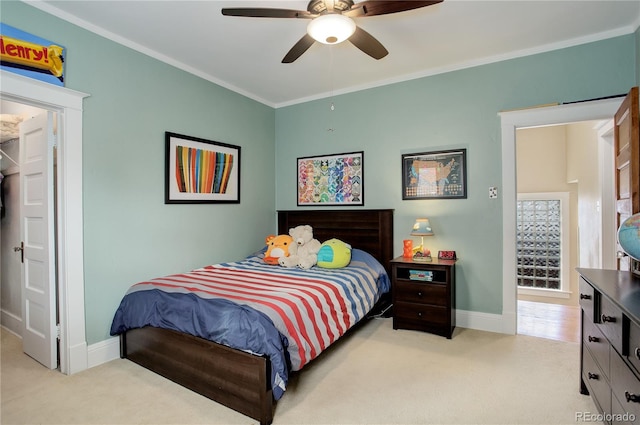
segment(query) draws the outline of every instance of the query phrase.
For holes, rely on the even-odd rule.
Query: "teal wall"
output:
[[[604,41],[409,81],[334,97],[335,111],[330,111],[331,100],[325,99],[278,109],[276,113],[276,163],[277,209],[296,208],[295,166],[297,157],[364,150],[365,208],[395,208],[395,255],[401,255],[402,239],[408,238],[414,218],[428,215],[436,236],[426,238],[425,244],[433,251],[444,249],[456,250],[461,259],[457,266],[457,307],[466,311],[502,314],[502,197],[492,201],[488,196],[489,186],[501,186],[501,160],[500,111],[551,103],[575,101],[625,93],[636,83],[635,54],[638,48],[637,37],[633,34]],[[468,199],[434,200],[401,200],[401,157],[402,153],[452,149],[467,148]],[[326,131],[329,126],[334,128],[333,132]]]
[[[636,60],[636,71],[637,75],[636,80],[636,85],[640,85],[640,27],[636,30],[635,34],[636,42],[635,41],[636,46],[635,50]]]
[[[265,235],[275,232],[275,191],[274,187],[275,129],[274,109],[115,43],[19,2],[1,3],[2,22],[61,44],[67,48],[65,87],[91,94],[84,102],[83,131],[84,238],[86,323],[87,342],[91,344],[107,339],[111,320],[121,298],[132,283],[170,273],[181,272],[216,262],[237,259],[264,245]],[[241,146],[241,204],[164,205],[164,131],[169,131]]]
[[[571,48],[390,85],[334,97],[335,111],[330,112],[328,98],[276,110],[148,57],[44,13],[21,2],[0,2],[1,21],[67,47],[66,87],[91,94],[85,101],[83,138],[84,186],[85,283],[87,342],[91,344],[107,339],[112,315],[126,289],[134,282],[215,262],[236,259],[263,245],[265,235],[275,231],[275,210],[296,208],[295,162],[297,157],[364,150],[365,154],[365,208],[395,208],[395,252],[401,254],[401,240],[407,237],[415,217],[429,215],[436,235],[427,239],[431,250],[454,249],[461,258],[458,269],[458,307],[473,312],[502,313],[502,201],[488,199],[488,186],[501,186],[500,111],[554,102],[572,101],[624,93],[640,81],[638,61],[639,33]],[[164,131],[170,131],[242,146],[242,200],[240,204],[164,205]],[[400,155],[404,153],[466,147],[468,154],[468,199],[460,200],[401,201]]]

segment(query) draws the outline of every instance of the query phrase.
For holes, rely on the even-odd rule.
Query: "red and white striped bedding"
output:
[[[291,269],[265,264],[260,256],[252,256],[242,261],[212,265],[189,272],[155,279],[134,285],[129,292],[157,289],[172,293],[190,293],[204,299],[224,299],[253,308],[269,317],[278,331],[287,338],[292,371],[298,370],[318,355],[368,313],[384,292],[388,291],[388,278],[381,279],[380,270],[369,266],[368,262],[353,260],[348,267],[341,269],[323,269],[315,267],[309,270]]]

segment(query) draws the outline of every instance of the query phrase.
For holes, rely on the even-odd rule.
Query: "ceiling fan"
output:
[[[348,39],[352,44],[368,55],[376,59],[381,59],[389,53],[384,46],[375,38],[367,32],[356,25],[352,18],[356,18],[390,14],[424,7],[439,3],[444,0],[421,1],[417,0],[367,0],[357,3],[352,0],[310,0],[306,11],[272,8],[222,8],[222,14],[228,16],[274,18],[287,18],[310,19],[306,34],[292,47],[283,59],[281,63],[292,63],[302,55],[316,41],[326,44],[336,44]]]

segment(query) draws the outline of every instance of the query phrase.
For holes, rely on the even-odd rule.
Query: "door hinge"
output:
[[[61,338],[61,330],[59,322],[57,325],[56,323],[56,337],[59,341]]]

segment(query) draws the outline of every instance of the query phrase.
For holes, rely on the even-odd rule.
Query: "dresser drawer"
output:
[[[609,378],[609,367],[610,345],[609,343],[597,326],[585,318],[583,322],[583,344],[591,353],[594,359],[602,370],[607,378]]]
[[[589,351],[584,349],[582,354],[583,360],[582,377],[587,386],[592,397],[600,409],[602,413],[607,414],[611,412],[611,391],[609,383]]]
[[[623,411],[635,415],[636,418],[640,418],[640,381],[618,354],[611,353],[611,389],[614,396],[622,407]]]
[[[427,322],[433,324],[447,325],[448,320],[447,309],[443,307],[413,303],[397,302],[394,306],[394,318],[404,321],[419,322]]]
[[[396,302],[407,302],[422,303],[440,306],[447,306],[448,302],[447,297],[447,288],[445,284],[417,282],[409,282],[401,280],[398,280],[394,289]]]
[[[600,318],[598,322],[598,327],[616,350],[621,354],[623,354],[623,318],[622,311],[615,305],[605,297],[601,297],[600,302]]]
[[[628,358],[631,364],[635,367],[638,372],[640,372],[640,326],[632,321],[629,328],[629,347]]]
[[[624,410],[621,404],[616,397],[612,397],[612,416],[611,425],[634,425],[636,417],[632,414]]]
[[[595,310],[596,306],[595,299],[596,294],[594,288],[584,279],[580,277],[579,286],[579,302],[583,310],[585,315],[591,322],[595,322],[594,318],[596,317],[597,313]]]

